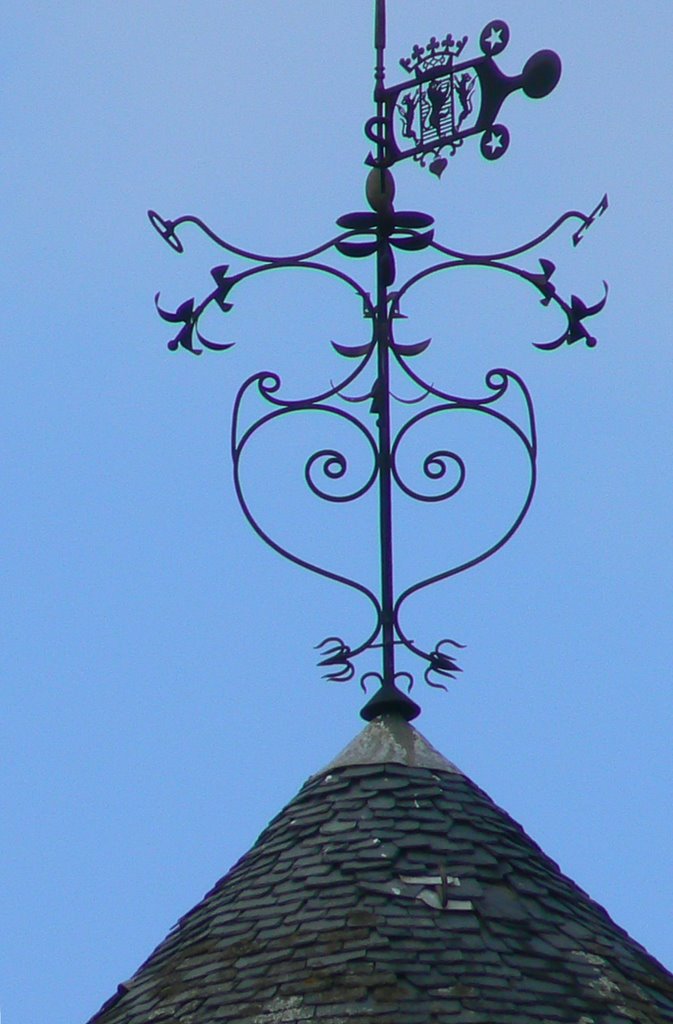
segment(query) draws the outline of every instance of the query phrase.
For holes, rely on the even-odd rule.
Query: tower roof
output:
[[[400,717],[388,715],[373,720],[336,759],[312,778],[270,824],[253,847],[177,925],[132,978],[95,1015],[89,1024],[227,1024],[293,1024],[306,1021],[393,1024],[538,1024],[545,1021],[572,1024],[665,1024],[673,1021],[673,976],[611,920],[607,913],[574,884],[504,811]]]

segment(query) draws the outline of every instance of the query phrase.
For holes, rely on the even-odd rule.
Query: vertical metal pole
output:
[[[361,711],[362,717],[369,721],[381,714],[395,712],[410,720],[420,714],[420,708],[407,696],[398,690],[395,681],[395,653],[393,555],[390,370],[391,321],[388,292],[393,277],[389,237],[394,215],[394,182],[387,165],[387,132],[385,91],[386,0],[375,0],[375,37],[376,61],[374,98],[376,103],[377,143],[376,161],[367,183],[368,200],[377,217],[375,338],[377,351],[377,378],[372,394],[372,410],[377,413],[379,464],[378,478],[380,554],[382,649],[382,686]]]
[[[385,147],[383,131],[385,74],[386,10],[385,0],[376,0],[375,29],[376,62],[375,83],[375,96],[379,129],[378,150],[377,154],[381,201],[378,218],[376,331],[377,339],[378,378],[376,388],[380,460],[379,475],[379,503],[382,623],[382,671],[384,687],[394,686],[395,660],[393,617],[394,595],[393,571],[392,499],[390,454],[391,446],[389,343],[390,339],[387,274],[388,244],[384,234],[384,218],[390,215],[386,198],[389,173],[385,167]]]
[[[393,618],[394,595],[393,574],[393,546],[392,523],[391,451],[389,343],[389,318],[384,246],[386,241],[379,237],[379,246],[377,254],[377,342],[378,376],[376,387],[376,406],[378,413],[379,457],[379,503],[383,661],[383,680],[386,687],[394,685],[395,667],[395,656]]]
[[[385,155],[385,146],[382,131],[384,108],[385,80],[386,19],[386,0],[376,0],[374,38],[376,54],[375,83],[374,98],[376,106],[378,125],[377,165],[380,170],[382,187],[385,173],[384,163]]]

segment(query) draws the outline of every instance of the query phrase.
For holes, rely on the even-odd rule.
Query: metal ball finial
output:
[[[392,213],[396,189],[393,174],[386,168],[372,168],[367,177],[365,191],[367,201],[372,210],[378,213]]]

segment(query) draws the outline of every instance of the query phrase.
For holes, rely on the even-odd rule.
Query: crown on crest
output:
[[[409,73],[419,75],[437,66],[452,62],[454,58],[459,57],[468,41],[468,35],[456,41],[453,36],[450,32],[442,41],[433,36],[425,47],[415,44],[410,57],[400,59],[400,65]]]

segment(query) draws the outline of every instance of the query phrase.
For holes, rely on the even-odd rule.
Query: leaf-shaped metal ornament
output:
[[[404,357],[411,357],[419,355],[428,349],[431,343],[432,339],[427,339],[417,343],[407,344],[393,343],[392,348],[396,355]]]
[[[331,345],[337,353],[347,358],[360,358],[369,354],[372,350],[373,344],[370,342],[366,344],[357,346],[348,346],[331,341]]]

